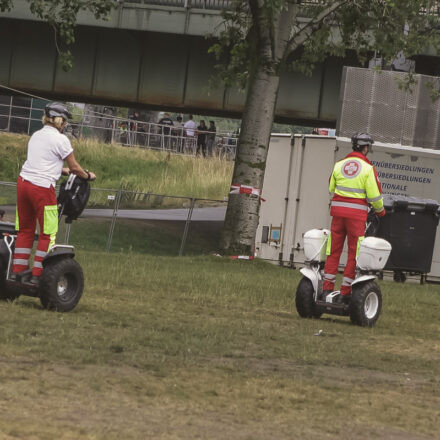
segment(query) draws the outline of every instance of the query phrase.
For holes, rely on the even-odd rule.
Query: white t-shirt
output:
[[[193,136],[195,135],[195,131],[197,127],[197,125],[193,120],[189,120],[184,124],[184,128],[186,129],[186,135],[189,136]]]
[[[27,180],[36,185],[47,188],[51,186],[55,186],[57,181],[61,176],[64,160],[67,156],[74,151],[69,140],[65,135],[60,133],[57,129],[46,124],[43,128],[35,132],[31,137],[28,144],[27,159],[22,168],[20,175],[23,179]]]

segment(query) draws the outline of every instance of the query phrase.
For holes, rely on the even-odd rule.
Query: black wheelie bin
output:
[[[420,274],[422,284],[426,279],[426,274],[430,273],[437,228],[439,221],[439,212],[440,204],[434,200],[405,196],[384,194],[384,203],[387,216],[380,218],[378,230],[374,235],[390,242],[392,249],[390,256],[384,270],[394,271],[394,281],[403,282],[407,279],[405,273],[413,275]]]

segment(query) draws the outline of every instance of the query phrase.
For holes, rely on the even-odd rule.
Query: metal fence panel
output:
[[[213,201],[196,199],[193,210],[191,223],[189,224],[184,255],[199,254],[214,254],[218,252],[220,241],[221,233],[223,226],[227,202],[223,201]]]
[[[66,225],[64,216],[60,223],[57,238],[58,244],[72,244],[79,250],[129,252],[137,252],[158,255],[187,255],[204,254],[216,252],[226,209],[226,201],[208,200],[120,190],[92,188],[88,205],[79,219]],[[0,182],[0,208],[6,212],[3,221],[15,222],[16,185],[12,183]]]

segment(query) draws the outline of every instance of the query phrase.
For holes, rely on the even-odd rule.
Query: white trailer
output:
[[[331,197],[328,191],[329,178],[335,162],[341,159],[352,151],[350,139],[325,136],[308,135],[304,136],[272,135],[267,161],[262,196],[265,200],[261,205],[259,226],[256,237],[256,257],[292,266],[304,262],[303,244],[302,237],[307,230],[315,228],[329,228],[331,220],[329,210]],[[412,196],[419,198],[440,201],[440,150],[404,146],[395,144],[375,143],[368,157],[376,167],[385,194]],[[440,277],[440,231],[437,227],[436,241],[429,279]],[[346,255],[344,251],[340,263],[345,264]]]

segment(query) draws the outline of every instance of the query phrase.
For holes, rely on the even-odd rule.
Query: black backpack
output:
[[[65,223],[70,223],[75,220],[80,216],[87,204],[90,194],[90,185],[88,181],[72,174],[71,174],[66,182],[65,180],[60,186],[58,198],[58,206],[59,216],[66,215]]]

